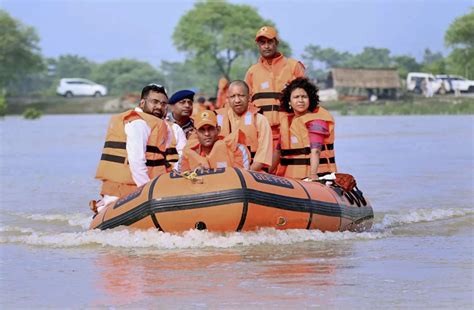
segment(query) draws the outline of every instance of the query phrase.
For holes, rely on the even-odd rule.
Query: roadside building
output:
[[[374,101],[378,99],[396,99],[398,95],[398,91],[401,86],[397,69],[393,68],[381,69],[369,69],[347,68],[332,68],[328,76],[327,83],[328,88],[336,88],[340,100],[369,100]]]

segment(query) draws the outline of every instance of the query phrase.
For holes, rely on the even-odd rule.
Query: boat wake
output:
[[[89,231],[84,231],[89,225],[90,217],[83,214],[68,215],[64,214],[53,214],[45,215],[37,214],[29,215],[17,213],[16,216],[22,219],[21,225],[0,226],[0,243],[15,243],[56,248],[87,247],[95,246],[121,248],[185,249],[210,247],[219,248],[225,248],[260,245],[266,244],[273,245],[284,245],[305,242],[330,242],[380,239],[390,237],[393,229],[404,227],[410,224],[425,222],[433,222],[453,218],[474,215],[474,210],[465,208],[450,208],[448,209],[418,209],[402,214],[384,214],[380,221],[376,220],[372,230],[364,232],[327,232],[304,230],[276,230],[272,228],[267,228],[252,232],[215,233],[205,231],[192,230],[179,234],[172,234],[153,230],[133,230],[123,227],[102,231],[97,230]],[[56,227],[57,232],[45,231],[29,227],[25,227],[28,222],[32,224],[39,222],[50,224],[54,222],[63,224]],[[79,227],[82,231],[63,232],[73,227]]]
[[[448,208],[446,209],[415,209],[410,212],[401,214],[385,214],[382,219],[382,221],[378,223],[376,222],[371,230],[375,232],[380,231],[386,231],[390,229],[406,226],[408,224],[428,222],[433,222],[453,218],[467,216],[474,214],[474,209],[464,208]]]

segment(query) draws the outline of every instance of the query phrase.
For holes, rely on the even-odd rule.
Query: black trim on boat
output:
[[[248,210],[248,199],[244,194],[243,202],[243,206],[241,219],[237,228],[236,231],[241,231],[242,228],[245,223]],[[234,170],[237,174],[241,183],[242,189],[246,191],[247,187],[245,179],[240,170],[236,168],[234,168]]]
[[[248,203],[277,208],[279,209],[300,212],[305,212],[322,215],[347,218],[354,222],[362,218],[373,218],[373,211],[371,207],[347,207],[334,203],[291,197],[251,189],[245,188],[173,197],[164,197],[158,200],[151,199],[124,213],[116,217],[101,223],[97,228],[102,229],[107,229],[122,225],[130,225],[146,217],[156,213],[203,208],[238,203],[243,203],[244,207],[241,220],[237,229],[238,230],[242,229],[247,215]],[[150,186],[149,197],[151,197],[153,184]],[[161,229],[157,220],[155,225],[159,229]],[[238,175],[240,171],[236,169]],[[246,186],[245,182],[242,186]]]
[[[311,197],[309,193],[305,187],[300,183],[302,182],[297,181],[295,182],[299,184],[297,185],[300,185],[306,194],[308,198],[310,205],[311,203]],[[310,208],[309,215],[308,223],[306,229],[310,229],[310,228],[312,221],[312,217],[313,213]]]
[[[150,202],[153,198],[153,194],[154,188],[157,182],[161,175],[154,179],[150,185],[148,193],[148,199]],[[150,216],[155,226],[159,231],[163,231],[156,217],[155,213],[151,212],[150,211]]]

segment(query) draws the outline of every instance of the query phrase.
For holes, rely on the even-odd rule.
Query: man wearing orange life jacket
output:
[[[216,114],[212,111],[204,111],[195,116],[195,124],[197,139],[193,139],[189,140],[183,152],[181,167],[182,171],[189,171],[198,168],[207,169],[211,169],[231,167],[236,167],[249,169],[250,163],[250,154],[248,150],[244,145],[237,143],[238,138],[237,133],[224,138],[219,136],[220,128],[217,123],[217,119]]]
[[[182,155],[182,151],[187,141],[186,136],[182,128],[178,124],[165,120],[167,126],[168,132],[168,136],[166,144],[166,167],[168,172],[175,170],[180,171],[180,159]],[[166,96],[166,99],[162,101],[160,105],[158,105],[154,111],[154,115],[161,119],[165,119],[167,111],[168,103],[168,99]]]
[[[221,127],[221,135],[225,137],[239,130],[244,133],[245,138],[242,143],[247,146],[251,153],[252,160],[250,170],[257,171],[261,171],[270,167],[272,163],[272,156],[273,150],[271,128],[266,118],[262,115],[258,113],[254,107],[249,107],[249,90],[248,85],[243,81],[237,80],[230,83],[228,90],[228,97],[229,109],[221,110],[223,115],[218,115],[218,122]]]
[[[280,167],[278,174],[283,176],[301,179],[306,178],[310,180],[315,180],[319,177],[332,172],[337,172],[337,168],[335,158],[334,143],[335,137],[334,132],[335,122],[333,116],[325,109],[319,106],[318,88],[306,78],[297,78],[291,82],[283,92],[282,103],[282,109],[288,113],[281,113],[280,123],[281,139],[281,154]]]
[[[167,126],[161,119],[156,116],[158,107],[168,100],[163,87],[151,84],[143,88],[139,105],[134,109],[113,116],[110,121],[102,154],[95,177],[103,182],[101,190],[102,199],[96,206],[100,208],[112,202],[137,190],[137,188],[145,184],[151,179],[166,172],[166,163],[165,156],[167,133]]]
[[[304,65],[300,62],[294,59],[285,57],[282,53],[278,52],[278,37],[275,28],[268,26],[261,27],[256,35],[255,40],[259,48],[260,56],[258,62],[250,67],[246,74],[245,80],[249,87],[252,104],[259,108],[261,113],[267,118],[272,129],[273,143],[275,149],[279,141],[279,116],[281,92],[287,84],[297,77],[303,77],[305,73]],[[274,153],[272,170],[275,170],[277,158]]]

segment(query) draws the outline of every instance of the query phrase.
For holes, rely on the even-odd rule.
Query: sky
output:
[[[280,37],[289,43],[293,52],[293,57],[300,58],[308,44],[319,45],[324,48],[332,47],[339,51],[359,53],[367,46],[390,49],[392,55],[409,55],[421,60],[425,48],[448,55],[449,51],[444,45],[444,33],[455,18],[467,14],[474,5],[474,0],[266,0],[227,0],[235,4],[247,4],[253,6],[263,18],[272,20],[276,24]],[[39,35],[42,54],[47,57],[56,57],[60,55],[70,54],[82,56],[99,63],[118,58],[130,58],[145,61],[157,66],[164,60],[171,61],[181,61],[185,59],[185,53],[177,51],[172,42],[173,30],[185,13],[193,8],[195,1],[188,0],[5,0],[0,0],[0,7],[25,24],[36,28]]]

